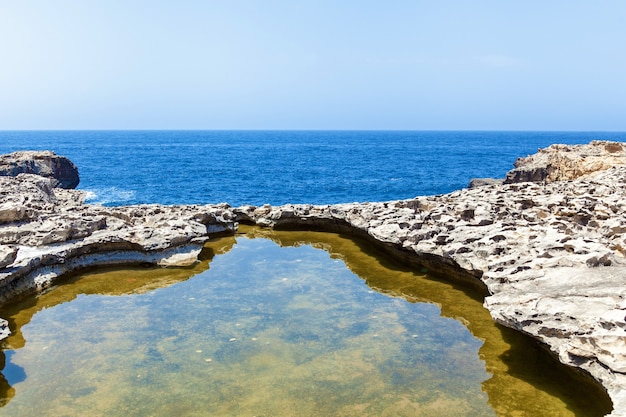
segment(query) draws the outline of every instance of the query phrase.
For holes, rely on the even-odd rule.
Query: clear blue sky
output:
[[[609,130],[626,131],[626,0],[471,1],[467,0],[398,1],[338,0],[320,1],[64,0],[0,0],[0,129],[290,129]]]

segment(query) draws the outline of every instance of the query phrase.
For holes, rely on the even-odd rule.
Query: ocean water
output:
[[[344,202],[383,201],[446,193],[466,186],[472,177],[503,177],[518,157],[526,156],[554,143],[579,144],[598,139],[626,141],[626,132],[451,132],[427,131],[0,131],[0,154],[20,150],[52,150],[71,159],[79,168],[81,182],[78,188],[89,192],[90,202],[111,205],[143,203],[179,204],[226,202],[234,206],[245,204],[261,205],[267,203],[275,205],[290,203],[330,204]]]

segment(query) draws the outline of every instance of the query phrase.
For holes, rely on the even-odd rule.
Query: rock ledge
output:
[[[54,284],[61,275],[84,267],[140,263],[148,263],[165,266],[183,266],[192,264],[197,261],[198,256],[210,234],[221,233],[233,233],[235,229],[234,217],[226,205],[198,205],[178,206],[144,205],[121,207],[106,207],[84,204],[84,192],[57,188],[58,182],[54,169],[49,177],[32,174],[19,173],[15,176],[0,176],[0,305],[20,297],[44,290]]]

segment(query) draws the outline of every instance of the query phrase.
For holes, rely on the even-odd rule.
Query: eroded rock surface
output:
[[[544,149],[540,149],[537,153],[524,158],[520,158],[514,163],[515,168],[506,175],[505,183],[526,182],[548,182],[574,180],[588,174],[603,170],[626,163],[626,144],[618,142],[598,141],[593,141],[587,145],[566,145],[556,144]]]
[[[194,263],[210,233],[234,231],[234,216],[226,205],[200,205],[178,206],[144,205],[121,207],[106,207],[83,204],[84,194],[80,191],[55,188],[56,180],[32,174],[20,174],[15,177],[0,177],[0,304],[21,296],[43,290],[51,285],[63,274],[87,266],[141,263],[149,263],[166,266],[175,265],[182,266]]]
[[[55,179],[53,186],[68,189],[75,189],[79,183],[79,175],[77,167],[68,158],[56,155],[53,151],[20,151],[9,154],[0,155],[0,176],[16,176],[23,173],[28,174],[35,174],[43,177]]]

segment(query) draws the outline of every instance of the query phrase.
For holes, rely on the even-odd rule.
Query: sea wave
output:
[[[126,203],[128,203],[135,199],[137,193],[133,190],[126,190],[115,187],[105,187],[107,188],[89,189],[83,190],[86,194],[85,202],[90,204],[111,205]]]

